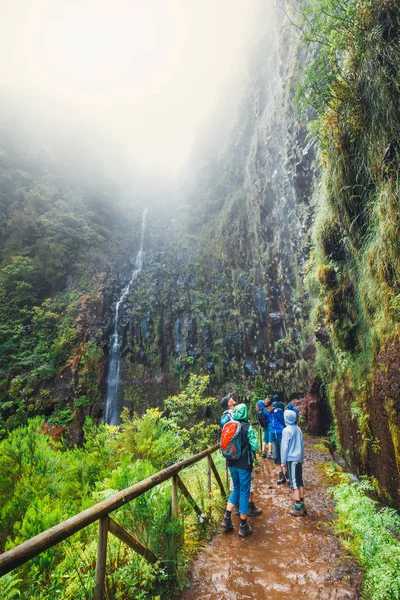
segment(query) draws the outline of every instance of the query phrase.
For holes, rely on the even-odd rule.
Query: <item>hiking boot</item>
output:
[[[273,454],[272,452],[268,452],[267,454],[267,458],[269,459],[273,459],[274,457],[273,458]]]
[[[279,478],[277,482],[278,485],[283,484],[287,483],[286,482],[286,479],[283,472],[279,472]]]
[[[286,482],[290,485],[290,481],[289,476],[287,470],[284,475],[285,475]]]
[[[248,514],[249,517],[256,516],[262,514],[262,509],[255,506],[254,502],[250,502],[252,503],[249,503]]]
[[[223,529],[227,532],[231,531],[235,528],[233,526],[232,519],[231,518],[227,519],[228,518],[224,517],[222,522],[220,526]]]
[[[307,513],[304,504],[303,504],[301,508],[297,508],[295,505],[294,509],[290,510],[289,513],[292,516],[305,516]]]
[[[267,458],[267,454],[264,450],[261,454],[262,459],[263,458]]]
[[[241,537],[246,537],[252,534],[252,529],[246,522],[246,525],[244,526],[240,525],[238,535]]]

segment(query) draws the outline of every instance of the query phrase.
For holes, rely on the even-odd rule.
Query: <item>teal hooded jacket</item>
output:
[[[242,403],[237,405],[234,409],[233,416],[234,420],[248,422],[248,410],[246,405]],[[253,428],[250,423],[247,433],[249,444],[253,451],[255,452],[260,448],[258,443],[256,434]]]

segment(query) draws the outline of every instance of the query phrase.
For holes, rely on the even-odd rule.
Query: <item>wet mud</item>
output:
[[[208,547],[203,550],[194,562],[189,589],[182,595],[180,600],[269,600],[306,598],[310,600],[361,600],[361,588],[362,574],[354,561],[346,555],[340,543],[330,531],[329,524],[334,517],[332,499],[325,491],[321,463],[332,459],[327,452],[318,452],[313,446],[320,438],[306,437],[305,442],[305,458],[303,469],[307,515],[303,517],[291,517],[288,511],[293,507],[292,494],[288,485],[277,485],[277,468],[272,460],[259,458],[260,464],[256,469],[257,490],[255,494],[255,503],[263,509],[262,515],[248,519],[254,533],[246,538],[238,538],[239,517],[233,516],[234,531],[229,533],[218,533]]]

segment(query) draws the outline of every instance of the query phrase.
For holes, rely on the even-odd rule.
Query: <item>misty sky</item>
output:
[[[255,0],[0,0],[0,84],[15,88],[38,91],[80,110],[115,136],[134,161],[150,168],[177,169],[190,151],[196,131],[216,102],[221,84],[239,62],[237,58],[248,34]]]

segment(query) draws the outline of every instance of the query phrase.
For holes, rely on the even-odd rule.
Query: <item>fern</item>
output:
[[[400,531],[400,519],[396,510],[387,507],[379,509],[378,504],[366,495],[374,490],[373,482],[365,478],[358,482],[350,483],[347,475],[342,475],[342,483],[332,491],[337,503],[335,509],[339,516],[338,520],[335,525],[336,531],[343,536],[343,542],[356,557],[365,572],[363,588],[364,592],[363,598],[377,600],[397,600],[400,596],[400,544],[398,538]]]
[[[0,578],[0,598],[3,600],[12,600],[16,598],[21,596],[20,592],[17,588],[22,581],[22,580],[17,578],[12,574],[7,574]]]

